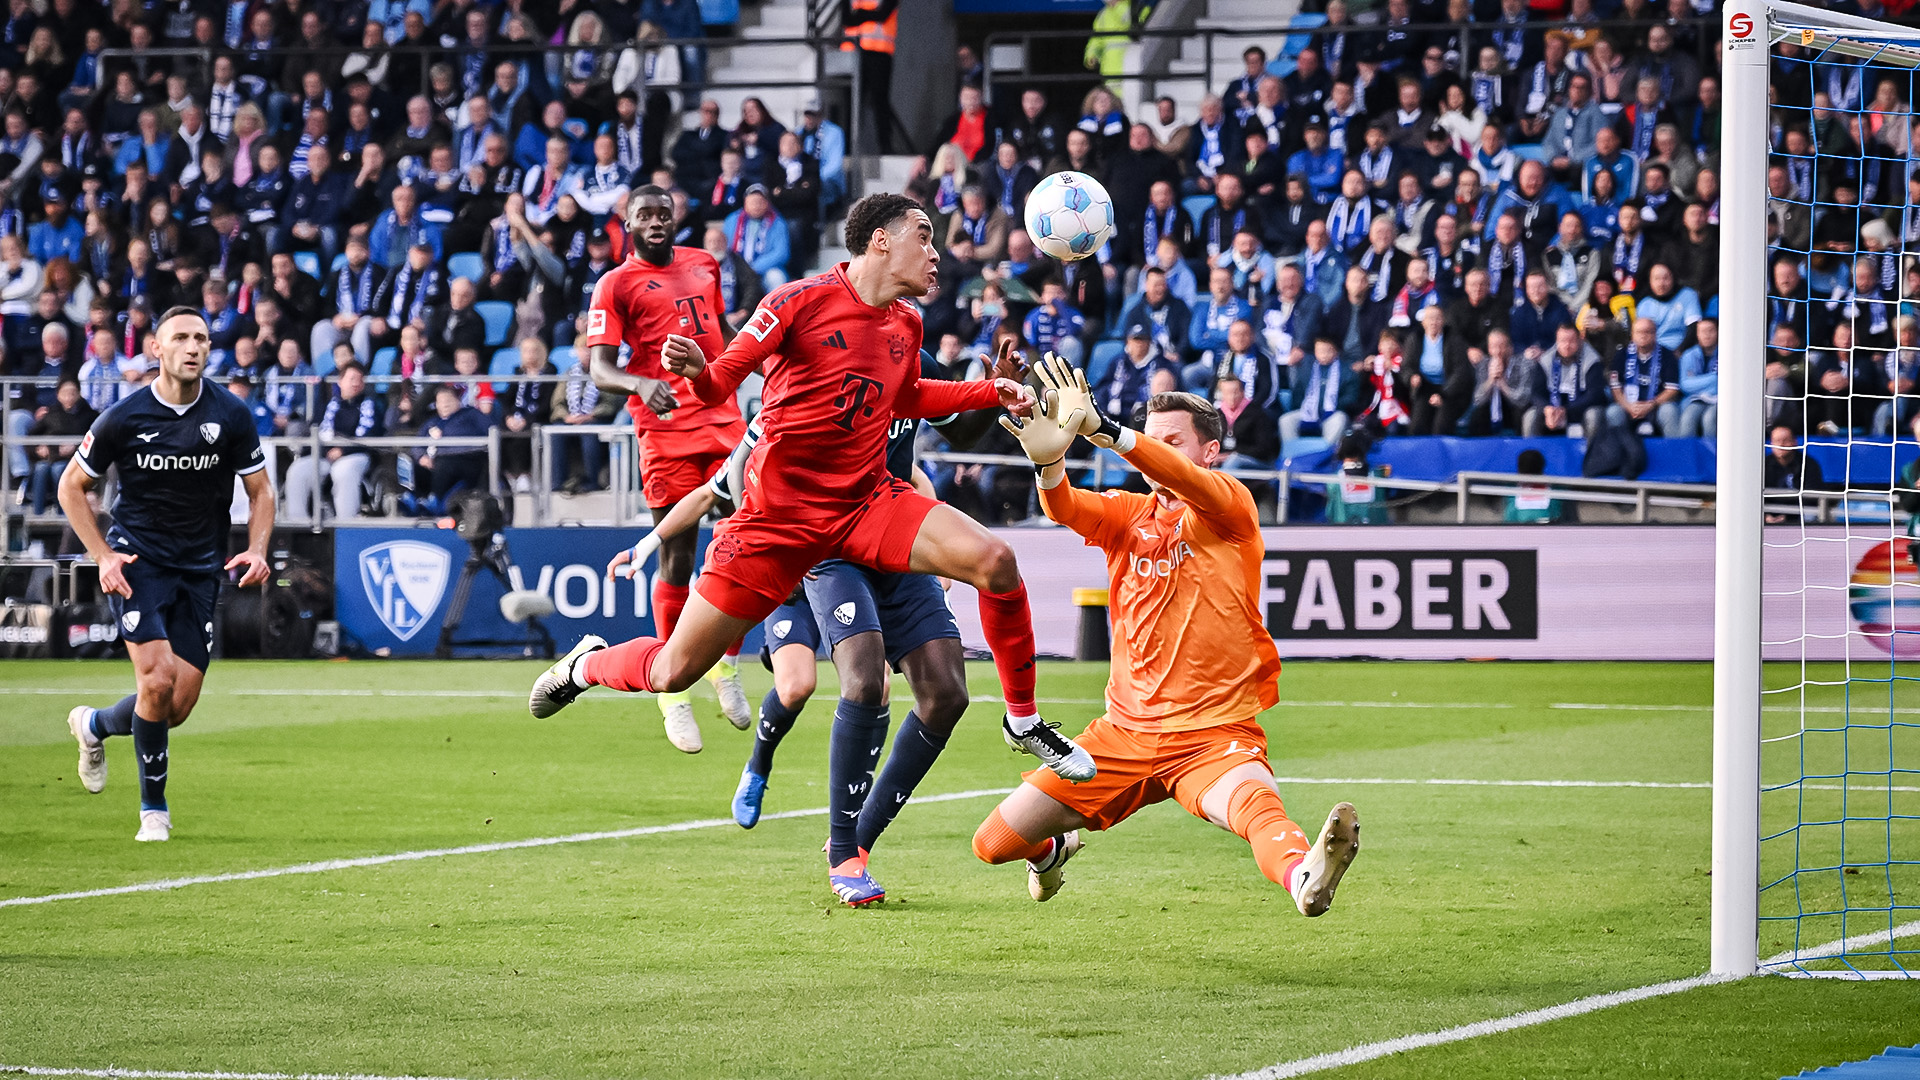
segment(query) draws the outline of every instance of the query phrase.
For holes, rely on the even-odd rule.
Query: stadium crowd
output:
[[[847,193],[845,134],[811,100],[790,129],[753,98],[724,120],[718,104],[654,88],[698,84],[702,50],[656,44],[700,34],[696,0],[542,4],[426,0],[119,3],[14,0],[0,31],[0,371],[42,380],[11,390],[10,435],[71,433],[149,374],[141,343],[156,311],[180,302],[205,309],[215,338],[214,374],[249,399],[263,435],[322,430],[329,460],[289,468],[282,483],[300,502],[330,477],[335,514],[356,515],[373,456],[352,441],[380,434],[507,434],[506,473],[525,477],[533,428],[624,420],[620,403],[593,387],[570,348],[595,281],[628,252],[622,221],[628,188],[657,182],[675,193],[679,241],[720,257],[730,318],[742,322],[766,290],[810,269]],[[1244,73],[1185,115],[1170,97],[1129,118],[1109,85],[1057,102],[1038,87],[999,87],[991,104],[966,46],[955,108],[918,162],[912,183],[944,244],[940,289],[924,304],[928,349],[958,378],[1003,338],[1083,364],[1109,410],[1130,415],[1153,390],[1177,386],[1208,394],[1228,413],[1232,465],[1269,467],[1306,440],[1343,434],[1713,435],[1716,422],[1719,92],[1715,23],[1686,0],[1618,5],[1390,0],[1357,14],[1330,0],[1307,48],[1247,49]],[[1908,154],[1907,77],[1801,64],[1781,92],[1768,229],[1778,251],[1768,376],[1777,420],[1799,430],[1905,429],[1915,418],[1915,325],[1890,298],[1902,290],[1891,251],[1920,237],[1894,162]],[[1021,223],[1024,197],[1042,175],[1067,167],[1093,174],[1112,194],[1119,232],[1095,257],[1062,265],[1039,255]],[[942,490],[982,517],[1027,516],[1023,470],[940,467]],[[427,444],[395,470],[427,509],[482,474],[484,455]],[[556,443],[553,486],[588,491],[601,484],[602,443],[565,436]],[[6,464],[26,498],[44,506],[67,448],[16,448]],[[493,384],[485,374],[568,374],[565,382]],[[1864,388],[1886,385],[1903,397],[1861,407]],[[202,47],[192,58],[102,50]],[[1014,452],[994,427],[976,450]]]

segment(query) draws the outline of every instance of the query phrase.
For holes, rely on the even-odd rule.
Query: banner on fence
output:
[[[335,611],[348,647],[391,656],[432,656],[472,547],[452,530],[349,528],[335,531]],[[506,587],[538,591],[553,600],[556,614],[542,621],[563,651],[584,634],[597,634],[613,642],[654,633],[650,594],[658,556],[647,561],[644,573],[627,580],[608,577],[604,567],[616,552],[632,544],[643,530],[607,528],[519,528],[504,530],[508,564]],[[507,589],[484,567],[475,577],[457,638],[519,640],[525,631],[501,616],[500,600]],[[704,530],[699,544],[702,554],[710,536]],[[749,648],[758,650],[757,635],[750,635]]]
[[[1262,608],[1283,657],[1419,659],[1711,660],[1713,644],[1714,530],[1700,527],[1315,527],[1267,528]],[[1765,640],[1769,659],[1884,659],[1892,646],[1920,655],[1920,634],[1893,634],[1897,611],[1920,632],[1920,576],[1903,540],[1850,539],[1838,528],[1770,535],[1766,556]],[[1012,529],[999,532],[1014,546],[1032,603],[1041,652],[1071,656],[1078,622],[1073,590],[1109,586],[1103,558],[1063,529]],[[952,601],[969,647],[985,647],[972,590],[957,585]]]

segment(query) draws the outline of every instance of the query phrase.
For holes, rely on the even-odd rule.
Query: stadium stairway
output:
[[[766,39],[801,38],[807,33],[807,0],[767,0],[744,8],[737,39],[722,39],[708,50],[709,83],[749,82],[755,79],[815,80],[818,76],[815,52],[803,44],[766,44]],[[709,89],[704,95],[719,102],[723,124],[737,123],[742,102],[753,95],[762,99],[772,117],[788,127],[798,126],[804,101],[814,93],[813,88],[796,86],[776,89]],[[684,103],[689,124],[697,123],[697,101]]]
[[[1276,34],[1244,34],[1236,31],[1245,26],[1281,26],[1294,24],[1300,10],[1299,0],[1171,0],[1157,6],[1148,27],[1157,30],[1182,29],[1216,32],[1210,67],[1204,35],[1192,34],[1177,39],[1148,40],[1129,49],[1128,70],[1140,70],[1147,78],[1127,81],[1122,92],[1128,116],[1140,116],[1147,100],[1163,95],[1174,97],[1179,116],[1196,117],[1200,100],[1209,92],[1216,92],[1243,71],[1242,52],[1255,44],[1277,59],[1305,41],[1286,43]]]

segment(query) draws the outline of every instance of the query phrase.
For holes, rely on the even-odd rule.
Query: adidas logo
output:
[[[841,349],[845,349],[848,347],[841,331],[835,331],[821,342],[822,346]]]
[[[649,281],[645,287],[645,291],[652,291],[662,288],[661,284],[656,281]]]

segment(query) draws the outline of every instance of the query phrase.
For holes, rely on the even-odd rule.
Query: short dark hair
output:
[[[350,371],[357,372],[364,377],[367,373],[366,368],[356,361],[352,361],[338,366],[336,370],[336,376],[343,376]]]
[[[153,324],[157,327],[177,316],[188,315],[198,318],[204,318],[198,308],[185,305],[176,305],[168,308]]]
[[[1146,405],[1148,414],[1163,412],[1182,412],[1189,415],[1196,431],[1203,441],[1219,442],[1223,437],[1225,427],[1222,415],[1217,408],[1205,399],[1194,394],[1180,391],[1168,391],[1154,394]]]
[[[656,197],[671,200],[671,194],[667,189],[657,185],[649,183],[632,189],[630,197],[634,200],[650,197]]]
[[[848,210],[845,227],[845,246],[850,253],[857,256],[866,253],[874,230],[887,228],[911,211],[921,209],[920,203],[905,195],[889,193],[878,193],[861,198]]]

